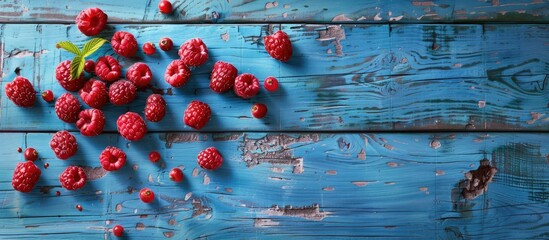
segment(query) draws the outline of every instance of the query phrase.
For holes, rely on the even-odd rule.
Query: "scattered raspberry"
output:
[[[130,82],[125,80],[119,80],[115,82],[109,87],[109,96],[110,102],[114,105],[123,105],[127,104],[131,102],[135,99],[136,95],[136,89],[134,85]]]
[[[234,92],[239,96],[244,99],[246,99],[250,98],[254,96],[259,92],[259,88],[260,88],[258,79],[253,75],[248,73],[244,73],[236,77],[235,82],[234,88]]]
[[[81,32],[87,36],[93,36],[97,35],[105,28],[108,18],[107,14],[104,13],[101,9],[97,8],[89,8],[81,11],[76,19],[76,24],[78,28]]]
[[[166,71],[164,77],[166,81],[167,82],[172,86],[177,88],[182,86],[189,80],[191,73],[191,72],[184,62],[180,60],[174,60],[167,66]]]
[[[79,102],[73,95],[69,93],[66,93],[62,95],[56,100],[55,107],[55,111],[58,118],[65,122],[70,123],[75,123],[78,119],[78,114],[79,114],[81,110],[81,106]]]
[[[83,168],[76,166],[69,166],[63,171],[59,177],[59,180],[61,184],[65,189],[70,190],[77,190],[85,186],[85,185],[87,181],[87,177],[85,172]]]
[[[177,182],[181,182],[183,180],[184,176],[182,170],[179,168],[174,168],[170,171],[169,176],[169,177],[172,181]]]
[[[155,151],[151,151],[149,154],[149,160],[154,163],[158,162],[159,161],[161,157],[159,152]]]
[[[132,112],[128,112],[123,114],[118,118],[117,123],[117,128],[119,133],[126,139],[130,141],[137,141],[141,139],[146,135],[147,129],[145,121],[136,113]]]
[[[89,73],[94,73],[95,66],[95,62],[92,60],[86,60],[85,63],[84,67],[84,71],[85,71]]]
[[[156,46],[151,42],[147,42],[142,46],[143,52],[147,55],[151,55],[155,53],[156,51]]]
[[[170,38],[166,37],[165,37],[161,39],[158,45],[159,45],[159,48],[164,51],[170,51],[173,47],[173,42]]]
[[[102,152],[99,157],[100,162],[103,168],[108,171],[114,171],[118,170],[123,167],[126,162],[126,155],[121,149],[111,146],[107,146]]]
[[[147,87],[150,83],[152,79],[152,74],[150,69],[148,65],[144,63],[140,62],[138,62],[129,67],[126,74],[126,79],[133,83],[138,89],[142,89]]]
[[[272,92],[276,91],[277,90],[279,85],[278,80],[274,77],[267,77],[264,81],[264,86],[267,91]]]
[[[201,65],[207,61],[208,57],[208,50],[206,46],[200,38],[194,38],[189,40],[180,46],[178,53],[181,59],[185,65],[192,66],[197,66]]]
[[[217,61],[214,65],[210,78],[210,88],[214,91],[218,93],[222,93],[227,91],[234,86],[235,79],[237,76],[238,71],[232,64],[221,61]]]
[[[76,139],[72,134],[65,130],[59,131],[54,134],[50,142],[50,147],[54,152],[57,158],[64,160],[68,159],[76,153],[78,149],[78,145]]]
[[[98,58],[96,63],[95,64],[95,73],[101,80],[109,82],[113,82],[119,79],[120,79],[121,73],[121,67],[118,61],[114,58],[110,56],[104,56],[99,58]]]
[[[105,118],[104,114],[101,110],[97,109],[87,109],[80,112],[78,121],[76,123],[77,128],[79,129],[82,135],[87,136],[96,136],[100,134],[103,130],[105,123]]]
[[[31,107],[35,104],[36,96],[33,86],[29,80],[23,77],[17,76],[13,81],[6,84],[5,87],[5,92],[8,98],[15,104],[20,107]]]
[[[292,45],[290,40],[287,34],[280,30],[269,36],[264,37],[264,42],[265,48],[268,53],[271,57],[283,62],[287,61],[291,58],[292,54]]]
[[[147,98],[146,103],[146,105],[144,110],[146,119],[152,122],[158,122],[162,120],[165,115],[166,111],[166,103],[162,96],[158,94],[152,94]]]
[[[142,202],[143,201],[145,203],[150,203],[154,201],[155,194],[154,193],[151,189],[147,188],[144,188],[140,190],[139,196]]]
[[[93,79],[89,80],[80,91],[80,97],[84,103],[93,108],[100,109],[106,104],[109,99],[108,91],[104,82]]]
[[[257,103],[253,105],[251,109],[252,115],[256,118],[262,118],[266,116],[268,110],[266,105],[261,103]]]
[[[172,3],[166,0],[161,0],[158,6],[160,12],[164,14],[170,14],[172,12],[173,8]]]
[[[43,91],[41,95],[44,101],[48,102],[52,102],[54,99],[54,95],[52,91],[50,90],[45,90],[47,91]]]
[[[204,127],[211,117],[211,110],[208,104],[204,103],[200,101],[194,100],[188,105],[184,113],[184,123],[189,126],[197,130],[199,130]]]
[[[214,170],[218,168],[222,165],[223,161],[223,159],[221,155],[215,147],[210,147],[200,152],[197,157],[198,164],[201,168],[209,170]]]
[[[117,237],[122,237],[122,236],[124,233],[124,228],[120,225],[115,225],[112,229],[113,235]]]
[[[38,152],[33,148],[27,148],[24,153],[24,158],[28,161],[34,161],[38,159]]]
[[[81,89],[86,82],[86,80],[84,77],[83,72],[78,79],[72,79],[70,73],[70,66],[71,62],[70,60],[66,60],[62,62],[56,67],[56,69],[55,76],[58,82],[64,89],[68,91],[75,92]]]
[[[24,161],[26,162],[21,162],[16,165],[12,179],[12,187],[16,190],[22,192],[30,192],[38,181],[41,174],[41,170],[31,161]]]
[[[121,31],[117,31],[113,36],[111,40],[111,44],[114,51],[121,56],[130,58],[134,57],[138,49],[138,45],[136,40],[132,33]]]

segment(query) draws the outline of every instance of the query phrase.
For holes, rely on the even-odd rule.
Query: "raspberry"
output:
[[[5,92],[7,96],[11,101],[18,106],[23,107],[31,107],[35,104],[36,96],[33,86],[29,80],[23,77],[17,76],[13,81],[6,84],[5,87]]]
[[[271,57],[283,62],[287,61],[291,58],[292,54],[292,45],[290,40],[287,34],[280,30],[269,36],[264,37],[264,42],[265,48],[268,53]]]
[[[107,102],[109,98],[106,86],[104,82],[94,79],[89,80],[80,91],[80,97],[84,103],[93,108],[99,109],[103,107]]]
[[[208,50],[206,46],[200,38],[193,38],[181,45],[178,54],[185,65],[192,66],[197,66],[201,65],[207,61],[208,57]]]
[[[132,112],[128,112],[123,114],[118,118],[117,123],[117,128],[119,133],[126,139],[130,141],[137,141],[141,139],[146,135],[147,129],[145,121],[136,113]]]
[[[138,49],[138,45],[136,40],[132,33],[121,31],[117,31],[113,36],[111,40],[111,44],[114,51],[121,56],[130,58],[134,57]]]
[[[109,82],[113,82],[119,79],[121,75],[121,67],[118,61],[114,58],[110,56],[104,56],[97,59],[97,60],[95,64],[95,73],[101,80]]]
[[[132,82],[138,89],[142,89],[147,87],[151,81],[152,79],[152,74],[150,69],[148,65],[144,63],[140,62],[138,62],[129,67],[126,74],[126,79]]]
[[[41,174],[41,170],[31,161],[26,161],[24,162],[19,162],[16,166],[13,174],[12,181],[12,187],[16,190],[22,192],[30,192],[38,181]]]
[[[218,93],[222,93],[227,91],[233,87],[235,79],[237,76],[238,71],[232,64],[221,61],[217,61],[214,65],[210,78],[210,88],[214,91]]]
[[[86,83],[86,79],[84,77],[83,72],[78,79],[72,79],[70,73],[70,66],[71,62],[70,60],[66,60],[60,63],[59,63],[57,67],[56,68],[55,76],[58,82],[64,89],[68,91],[75,92],[82,88],[85,83]]]
[[[115,82],[109,87],[109,96],[110,102],[114,105],[124,105],[129,103],[135,99],[136,95],[136,89],[134,85],[130,82],[125,80],[119,80]]]
[[[177,88],[183,86],[189,80],[191,73],[191,72],[184,62],[180,60],[174,60],[167,66],[166,71],[164,77],[166,81],[167,82],[172,86]]]
[[[256,95],[259,91],[259,82],[257,78],[253,75],[248,73],[244,73],[236,77],[235,82],[234,88],[234,92],[239,96],[244,99],[247,99],[252,97]]]
[[[198,164],[201,168],[209,170],[214,170],[218,168],[222,165],[223,161],[223,159],[221,155],[215,147],[210,147],[198,153],[197,160]]]
[[[105,118],[104,114],[101,110],[97,109],[87,109],[80,112],[78,121],[76,123],[77,128],[79,128],[82,135],[87,136],[96,136],[100,134],[103,130],[105,123]]]
[[[100,162],[103,168],[108,171],[114,171],[118,170],[123,167],[126,162],[126,155],[121,149],[111,146],[107,146],[102,152],[99,157]]]
[[[57,158],[64,160],[68,159],[76,153],[78,149],[78,145],[76,139],[72,134],[65,130],[59,131],[54,134],[50,142],[50,147],[54,152]]]
[[[89,8],[81,11],[76,19],[76,23],[78,28],[84,35],[89,36],[93,36],[97,35],[105,28],[108,17],[101,9],[97,8]]]
[[[189,126],[197,130],[202,129],[211,118],[211,110],[208,104],[195,100],[188,105],[184,113],[184,123]]]
[[[69,166],[60,174],[59,179],[60,182],[63,187],[68,190],[77,190],[85,186],[85,185],[87,181],[87,176],[83,168],[76,166]]]
[[[59,119],[60,119],[65,122],[70,123],[75,123],[78,119],[78,114],[79,114],[81,110],[81,106],[79,102],[73,95],[69,93],[65,93],[58,98],[55,103],[55,112]]]
[[[162,120],[165,115],[166,111],[166,103],[162,96],[158,94],[153,94],[148,97],[146,101],[146,105],[144,110],[146,119],[152,122],[158,122]]]

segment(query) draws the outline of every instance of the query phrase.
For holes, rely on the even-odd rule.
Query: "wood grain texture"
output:
[[[118,57],[125,71],[134,62],[141,61],[147,63],[153,71],[153,86],[164,93],[168,106],[167,116],[162,122],[148,124],[150,131],[190,131],[182,122],[184,107],[195,98],[211,104],[214,114],[204,131],[241,131],[245,130],[274,131],[297,130],[349,130],[353,131],[378,130],[546,130],[549,122],[546,116],[549,99],[547,81],[549,58],[548,31],[545,25],[379,25],[202,25],[166,26],[145,24],[141,25],[119,25],[111,27],[102,36],[109,38],[116,29],[135,33],[139,44],[166,36],[172,37],[177,45],[192,37],[201,37],[209,47],[210,58],[206,64],[194,70],[190,82],[178,89],[172,89],[163,79],[165,68],[172,60],[178,58],[176,51],[147,56],[140,53],[133,59]],[[58,97],[64,92],[54,78],[55,67],[60,61],[72,58],[70,54],[55,48],[55,42],[67,39],[81,45],[87,40],[73,25],[45,24],[24,24],[20,25],[0,25],[2,87],[16,76],[15,70],[19,68],[21,75],[30,79],[38,92],[51,88]],[[275,76],[281,81],[281,89],[273,95],[263,90],[251,100],[242,100],[231,92],[219,95],[209,89],[209,72],[217,59],[233,63],[242,72],[254,73],[261,81],[268,76]],[[55,131],[63,128],[74,130],[75,126],[58,121],[52,105],[39,100],[33,109],[18,108],[2,94],[0,113],[0,129],[12,131]],[[287,63],[283,64],[269,57],[263,47],[261,39],[269,29],[280,29],[287,31],[294,44],[294,57]],[[127,111],[142,112],[145,100],[152,90],[137,93],[137,100],[127,106],[117,107],[109,105],[104,109],[107,117],[106,131],[116,131],[114,123],[119,115]],[[269,114],[263,121],[252,118],[249,110],[253,102],[263,102],[269,106]],[[109,46],[104,46],[92,59],[104,54],[116,56]]]

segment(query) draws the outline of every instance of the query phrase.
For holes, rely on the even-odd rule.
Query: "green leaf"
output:
[[[82,57],[86,57],[92,54],[102,46],[108,40],[106,40],[102,38],[94,38],[90,40],[83,46],[82,53]]]
[[[75,56],[72,61],[71,64],[70,68],[71,80],[77,79],[81,74],[83,71],[85,63],[85,58],[80,56]]]
[[[68,41],[61,41],[56,44],[56,48],[61,48],[72,53],[76,55],[80,55],[81,53],[81,52],[78,47],[73,44],[72,42]]]

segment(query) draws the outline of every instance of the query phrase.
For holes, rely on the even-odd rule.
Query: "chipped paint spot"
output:
[[[484,108],[486,105],[486,101],[480,100],[482,101],[478,101],[478,107],[480,108]]]
[[[272,167],[270,168],[271,172],[278,173],[283,173],[284,171],[284,169],[279,167]]]
[[[192,201],[193,211],[192,216],[193,218],[198,216],[201,215],[206,215],[211,213],[212,209],[206,205],[199,199],[193,199]]]
[[[395,185],[396,183],[397,182],[393,182],[389,181],[390,182],[384,182],[385,185]]]
[[[373,19],[375,20],[373,21],[381,21],[382,20],[381,13],[382,12],[380,12],[376,14]]]
[[[346,38],[346,34],[344,28],[343,28],[339,25],[328,25],[325,30],[318,30],[319,37],[315,40],[320,41],[331,41],[335,45],[336,53],[337,56],[343,56],[343,48],[340,42],[340,41],[345,39]]]
[[[278,6],[278,2],[276,1],[272,2],[267,2],[265,5],[265,9],[268,9],[273,8]]]
[[[328,212],[319,211],[321,210],[318,204],[313,204],[312,206],[298,207],[294,208],[293,206],[285,206],[284,208],[280,208],[278,205],[274,205],[274,206],[268,209],[263,211],[263,213],[274,216],[287,216],[298,217],[303,218],[309,220],[320,221],[324,219],[328,214]]]
[[[132,167],[133,170],[136,171],[138,170],[139,166],[136,164],[135,163]]]
[[[428,191],[428,187],[421,187],[420,186],[419,191],[423,192],[427,192]]]
[[[345,21],[343,22],[353,21],[353,20],[345,16],[345,14],[341,14],[336,16],[330,21],[335,22],[336,22]]]
[[[168,224],[172,226],[175,226],[177,222],[175,219],[170,219],[169,221],[168,219]]]
[[[287,18],[287,14],[288,15],[285,11],[283,14],[282,12],[282,17],[285,18]]]
[[[540,113],[536,112],[532,112],[530,114],[531,116],[531,120],[529,120],[528,119],[527,124],[532,124],[539,120],[539,119],[545,115],[545,114]]]
[[[395,147],[389,144],[383,144],[383,147],[389,150],[394,150]]]
[[[337,171],[335,170],[329,170],[325,171],[325,174],[328,175],[336,175],[337,173]]]
[[[233,191],[233,189],[231,188],[225,188],[225,191],[228,193],[232,193]]]
[[[194,177],[198,176],[199,170],[198,168],[194,168],[191,175]]]
[[[366,158],[366,154],[364,150],[365,149],[361,149],[361,150],[357,156],[358,159],[361,160],[365,160]]]
[[[192,197],[193,193],[191,192],[190,192],[186,194],[184,200],[187,201],[188,200]]]
[[[437,149],[441,147],[441,144],[439,140],[435,139],[436,140],[432,140],[429,144],[430,147],[434,149]]]
[[[229,32],[227,31],[223,34],[221,34],[221,39],[226,42],[228,42],[230,38]]]
[[[135,230],[141,231],[145,229],[145,225],[143,223],[139,222],[137,223],[135,228],[137,229]]]
[[[173,143],[190,142],[196,142],[200,140],[200,134],[196,133],[168,133],[163,136],[162,135],[164,141],[166,142],[166,148],[171,148],[171,147]]]
[[[457,185],[456,189],[452,190],[453,194],[457,191],[461,193],[461,197],[469,200],[474,199],[480,195],[484,194],[488,189],[488,185],[492,180],[498,170],[494,167],[490,165],[490,161],[487,159],[481,159],[478,169],[469,171],[470,172],[465,173],[465,179],[461,180]],[[452,201],[455,202],[456,200],[456,196],[452,196]]]
[[[203,184],[206,185],[210,184],[210,177],[206,174],[205,173],[203,180]]]
[[[322,190],[325,191],[333,191],[336,189],[333,187],[323,187]]]
[[[95,167],[85,166],[83,167],[85,174],[86,172],[87,180],[91,181],[96,180],[105,176],[108,172],[109,171],[107,171],[101,167]]]
[[[436,170],[435,173],[436,176],[440,176],[445,175],[445,171],[441,170]]]
[[[404,16],[400,15],[402,16],[394,17],[392,17],[388,20],[391,21],[401,21],[399,20],[403,19]]]
[[[278,226],[279,224],[280,223],[272,220],[273,219],[263,218],[255,218],[254,221],[254,227],[259,228],[267,227]]]
[[[174,232],[172,231],[165,231],[167,232],[163,232],[164,237],[168,238],[172,238],[174,236]]]
[[[392,167],[398,167],[401,165],[395,162],[387,162],[387,164],[386,162],[387,166]]]
[[[13,51],[7,52],[5,54],[5,58],[23,58],[28,57],[39,58],[41,55],[49,53],[49,51],[47,50],[41,50],[36,52],[24,49],[25,50],[16,49],[11,50]]]
[[[363,187],[371,183],[376,182],[374,181],[352,181],[351,183],[356,186],[359,187]]]

